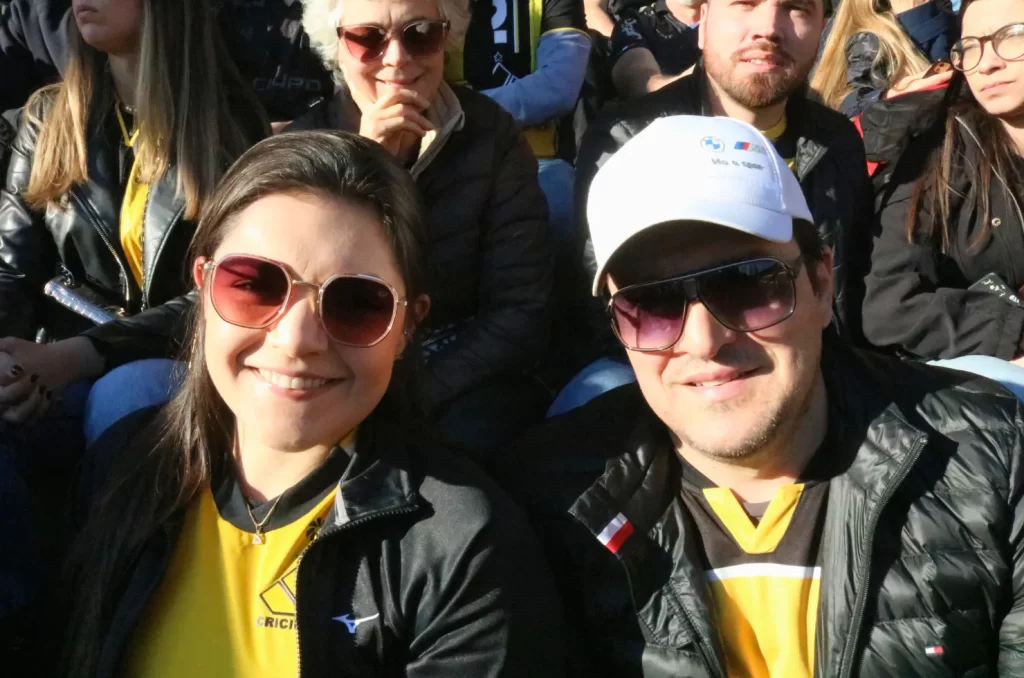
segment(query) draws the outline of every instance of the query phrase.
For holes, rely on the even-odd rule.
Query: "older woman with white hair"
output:
[[[317,102],[289,130],[328,128],[354,131],[381,144],[412,172],[425,203],[429,295],[433,300],[426,357],[426,403],[449,442],[475,453],[493,452],[543,415],[549,394],[528,374],[546,349],[552,269],[545,200],[538,183],[537,162],[511,116],[487,96],[443,82],[446,52],[458,52],[470,18],[466,0],[304,0],[304,28],[339,83],[335,97]]]

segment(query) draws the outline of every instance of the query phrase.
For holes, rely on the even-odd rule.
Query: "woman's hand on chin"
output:
[[[360,135],[377,142],[393,155],[401,157],[417,144],[426,134],[434,128],[424,114],[430,103],[411,89],[398,89],[372,103],[361,105]]]

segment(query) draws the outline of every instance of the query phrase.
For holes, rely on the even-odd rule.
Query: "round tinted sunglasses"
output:
[[[679,277],[625,287],[613,294],[607,308],[613,330],[622,344],[629,350],[644,352],[662,351],[673,347],[683,335],[686,313],[690,302],[700,302],[717,321],[727,328],[739,332],[753,332],[769,328],[786,320],[793,314],[796,304],[795,282],[803,259],[788,263],[772,258],[759,258],[725,265]]]
[[[251,255],[232,254],[215,261],[199,261],[215,312],[227,323],[250,329],[263,329],[275,323],[287,311],[297,287],[308,287],[317,290],[317,310],[321,325],[328,336],[338,343],[354,347],[371,347],[383,340],[393,328],[399,306],[409,305],[390,284],[374,276],[359,274],[340,274],[332,276],[319,285],[295,279],[282,263]]]
[[[433,55],[441,50],[451,24],[446,20],[415,20],[402,27],[393,35],[379,26],[369,24],[337,27],[337,34],[351,56],[364,63],[379,59],[385,52],[392,39],[398,39],[405,51],[413,58],[421,58]]]

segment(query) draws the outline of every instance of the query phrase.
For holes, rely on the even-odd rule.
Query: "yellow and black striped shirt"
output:
[[[714,621],[722,644],[729,677],[770,678],[810,678],[814,673],[814,647],[820,584],[820,547],[829,483],[817,475],[780,488],[769,504],[743,504],[730,489],[718,487],[684,461],[682,499],[697,524],[703,543],[705,574],[714,604]]]

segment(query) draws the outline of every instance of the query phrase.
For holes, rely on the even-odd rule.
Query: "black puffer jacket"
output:
[[[59,207],[49,207],[40,213],[29,208],[21,197],[29,182],[38,131],[23,118],[13,144],[7,178],[0,196],[0,335],[32,339],[41,326],[53,340],[84,332],[104,355],[108,369],[138,358],[170,355],[172,329],[182,309],[190,303],[183,297],[191,286],[186,258],[195,225],[184,219],[185,202],[176,195],[176,175],[173,166],[152,189],[147,203],[143,233],[144,285],[140,288],[130,270],[120,244],[119,229],[123,189],[120,166],[132,167],[120,142],[122,132],[114,115],[100,117],[91,128],[87,144],[89,182],[73,188]],[[57,275],[67,275],[108,302],[127,311],[129,317],[96,327],[42,297],[44,283]],[[259,138],[262,123],[258,115],[245,123],[254,141]],[[43,102],[37,114],[43,116],[53,97]]]
[[[459,102],[462,121],[433,141],[428,154],[411,169],[424,201],[427,241],[428,292],[433,302],[427,323],[434,330],[452,327],[451,340],[438,349],[428,361],[427,388],[428,406],[438,407],[494,377],[533,367],[547,344],[549,319],[547,306],[552,286],[552,256],[549,242],[546,203],[537,178],[537,162],[511,116],[489,98],[463,87],[447,88],[442,89]],[[335,104],[323,101],[314,106],[288,130],[342,128],[357,132]]]
[[[811,212],[826,244],[833,248],[835,256],[835,306],[837,330],[855,344],[862,341],[860,315],[862,300],[862,280],[867,268],[872,208],[871,193],[862,141],[853,125],[841,115],[798,94],[790,97],[787,109],[788,125],[799,132],[794,169],[802,187]],[[593,123],[584,138],[577,160],[576,187],[576,212],[584,222],[579,232],[588,240],[582,247],[585,264],[590,274],[596,272],[585,219],[589,187],[600,166],[620,147],[656,119],[676,115],[711,115],[705,93],[706,77],[701,60],[691,74],[653,93],[609,110]]]
[[[835,456],[840,473],[831,480],[822,542],[823,558],[815,656],[817,678],[967,676],[1024,676],[1024,406],[1000,386],[974,376],[836,347],[828,350],[823,366],[833,426],[849,452]],[[704,571],[698,531],[680,496],[680,465],[664,425],[651,412],[636,385],[614,390],[580,409],[549,422],[504,456],[503,483],[527,505],[543,536],[570,619],[579,624],[578,676],[666,678],[726,675]],[[621,512],[636,528],[614,556],[596,536]],[[941,657],[925,653],[930,645],[944,648]]]
[[[298,562],[296,620],[301,675],[313,677],[380,678],[388,677],[555,678],[565,675],[561,609],[550,574],[522,512],[482,472],[465,459],[416,439],[376,414],[361,426],[355,453],[339,477],[336,502],[318,536]],[[183,527],[184,515],[179,515],[150,537],[131,570],[123,575],[116,604],[96,621],[103,626],[104,642],[96,678],[121,676],[135,631],[167,571]],[[92,449],[93,474],[103,478],[116,459],[138,449],[140,430],[148,433],[156,411],[149,408],[120,421]],[[352,632],[335,618],[343,614],[378,619]]]
[[[933,135],[921,137],[912,143],[894,170],[890,181],[880,198],[881,207],[875,231],[871,271],[867,277],[864,310],[864,332],[870,342],[879,347],[893,348],[922,359],[944,359],[974,354],[988,355],[1008,360],[1024,353],[1024,309],[986,291],[968,289],[972,284],[994,272],[1014,291],[1024,288],[1024,186],[1009,186],[1003,178],[994,177],[990,189],[989,237],[978,246],[974,243],[983,225],[983,215],[977,199],[976,166],[980,150],[966,121],[958,126],[958,155],[952,175],[950,246],[947,252],[941,247],[941,227],[936,228],[936,237],[908,240],[908,221],[915,187],[931,151],[942,141]],[[918,222],[932,218],[923,209],[918,216]]]

